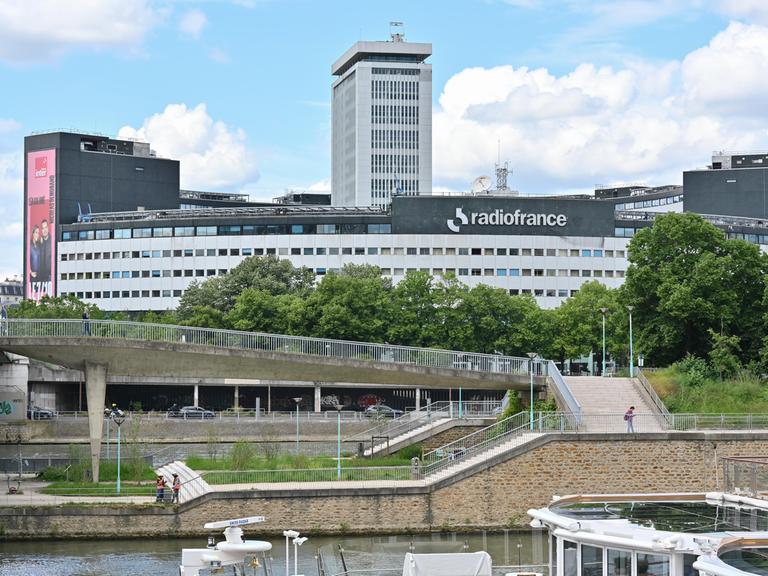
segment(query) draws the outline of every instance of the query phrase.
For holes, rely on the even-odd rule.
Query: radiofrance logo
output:
[[[567,225],[567,216],[563,214],[526,213],[518,209],[513,212],[506,212],[500,209],[490,212],[471,212],[469,216],[464,213],[462,207],[457,207],[455,211],[455,217],[447,220],[447,226],[453,233],[459,233],[461,225],[500,226],[531,226],[554,227],[563,227]]]
[[[47,176],[47,157],[43,156],[39,156],[35,158],[34,174],[36,178],[43,177]]]

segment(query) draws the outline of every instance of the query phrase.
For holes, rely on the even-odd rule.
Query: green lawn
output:
[[[300,470],[327,468],[336,468],[337,464],[335,458],[324,456],[315,457],[303,456],[282,455],[270,458],[257,456],[235,461],[229,457],[211,459],[198,456],[190,456],[186,461],[187,466],[197,471],[220,470]],[[394,455],[393,456],[370,458],[342,458],[342,468],[376,467],[391,466],[406,466],[410,464],[410,459]]]
[[[745,372],[734,378],[721,380],[710,375],[694,374],[682,372],[676,366],[661,370],[644,373],[669,410],[674,413],[745,414],[768,413],[768,387],[757,377]]]
[[[118,496],[116,489],[116,482],[110,482],[89,483],[83,482],[64,482],[55,482],[41,489],[41,493],[53,495],[96,496]],[[154,483],[145,483],[121,482],[121,492],[119,496],[155,496],[155,488]]]

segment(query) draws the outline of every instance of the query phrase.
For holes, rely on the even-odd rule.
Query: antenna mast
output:
[[[402,29],[404,25],[403,22],[397,21],[390,21],[389,26],[390,24],[390,36],[392,42],[405,42],[405,37],[404,32],[400,31],[396,32],[393,29],[398,28]]]

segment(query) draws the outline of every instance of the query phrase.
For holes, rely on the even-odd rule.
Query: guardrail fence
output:
[[[722,457],[724,490],[730,493],[759,498],[765,498],[768,493],[768,456],[746,456],[742,457]]]

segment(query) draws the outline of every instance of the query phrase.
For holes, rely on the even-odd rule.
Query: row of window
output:
[[[390,130],[371,130],[371,148],[376,149],[419,149],[418,129],[392,129]]]
[[[502,248],[466,248],[392,247],[317,247],[291,248],[282,247],[278,248],[212,248],[120,251],[87,253],[60,253],[60,261],[91,260],[129,258],[206,257],[223,256],[254,256],[275,255],[286,256],[365,255],[454,256],[520,256],[549,257],[592,257],[625,258],[625,250],[584,249]]]
[[[572,269],[503,268],[380,268],[381,274],[385,276],[402,276],[409,272],[424,271],[436,276],[455,276],[464,277],[468,276],[501,277],[567,277],[596,278],[623,278],[626,273],[622,270]],[[88,280],[115,279],[205,277],[228,274],[228,269],[155,269],[151,270],[94,271],[80,272],[60,272],[60,280]],[[338,268],[317,267],[314,272],[320,277],[330,271],[339,272]]]
[[[379,75],[395,75],[418,76],[421,70],[413,68],[372,68],[372,74]]]
[[[372,124],[389,124],[412,125],[418,125],[419,121],[419,110],[418,105],[383,105],[373,104],[371,107],[371,120]]]
[[[178,298],[182,296],[184,290],[178,289],[168,290],[167,288],[162,290],[126,290],[61,292],[62,296],[72,295],[82,299],[103,298],[107,299],[128,298],[157,298],[161,297],[165,298],[172,297]],[[508,289],[510,295],[530,294],[536,297],[549,297],[566,298],[570,296],[574,296],[578,293],[578,289],[562,289],[545,288],[541,289]]]
[[[634,574],[645,576],[670,576],[670,556],[649,553],[607,548],[563,540],[562,545],[562,573],[567,575],[594,576],[630,576]],[[683,568],[683,574],[692,574],[697,572],[691,567],[697,555],[689,554],[684,557]],[[557,568],[556,547],[551,555],[553,568],[552,573],[557,575]]]
[[[419,83],[418,79],[406,81],[398,80],[383,80],[375,79],[371,81],[371,93],[373,99],[408,100],[418,100],[419,96]]]
[[[744,240],[753,244],[768,245],[768,235],[748,234],[741,233],[727,232],[727,238],[732,239],[737,239]]]
[[[683,195],[677,195],[668,197],[649,200],[630,202],[616,205],[615,210],[619,211],[640,209],[658,206],[662,206],[682,202],[683,200]]]
[[[633,237],[638,229],[631,227],[615,227],[614,235],[617,237],[624,237],[629,238]]]
[[[248,235],[346,234],[391,234],[391,223],[360,224],[272,224],[250,225],[190,226],[140,228],[110,229],[70,231],[63,231],[62,236],[63,241],[167,237],[210,236]]]

